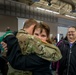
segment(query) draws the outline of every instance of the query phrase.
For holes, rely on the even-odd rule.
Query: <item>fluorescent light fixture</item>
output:
[[[37,9],[41,10],[45,10],[45,9],[37,7]]]
[[[45,9],[45,11],[49,12],[53,12],[54,11],[48,10]]]
[[[51,11],[55,14],[60,14],[60,13],[53,11]]]
[[[59,43],[60,37],[59,39],[59,34],[57,34],[57,37]]]
[[[53,13],[55,14],[59,14],[59,13],[54,11],[48,10],[43,8],[37,7],[37,9],[42,10]]]
[[[71,18],[75,18],[76,20],[76,17],[68,15],[64,15]]]
[[[39,2],[41,0],[31,0],[34,2]]]

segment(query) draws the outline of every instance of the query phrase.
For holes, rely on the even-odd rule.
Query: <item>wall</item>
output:
[[[23,28],[23,22],[27,19],[23,18],[18,18],[11,16],[0,15],[0,32],[4,32],[5,30],[8,26],[14,31],[18,30],[22,28]],[[51,32],[50,33],[54,35],[52,36],[56,36],[58,33],[58,28],[57,30],[58,26],[67,27],[72,25],[76,25],[76,21],[74,21],[62,18],[58,18],[58,22],[57,23],[51,22],[46,20],[45,22],[50,26]],[[65,30],[64,30],[61,32],[65,33]],[[37,21],[39,21],[38,19]]]
[[[75,26],[76,24],[76,20],[71,20],[63,18],[58,18],[58,26],[62,26],[66,27],[71,26]]]
[[[0,15],[0,32],[5,32],[5,31],[7,27],[10,27],[12,31],[14,31],[18,30],[18,21],[16,17],[8,16]]]
[[[56,36],[57,34],[57,25],[58,27],[57,23],[53,23],[45,21],[50,27],[50,34],[53,34],[51,35]]]
[[[18,30],[22,29],[24,24],[24,22],[28,19],[22,18],[17,18],[18,20]]]
[[[5,29],[8,27],[10,27],[12,31],[15,31],[23,28],[23,24],[25,20],[28,20],[24,18],[18,18],[10,16],[8,16],[0,15],[0,32],[5,32]],[[51,30],[51,34],[56,35],[57,33],[57,25],[55,23],[51,23],[47,21],[44,21],[50,26]],[[38,19],[37,21],[39,21]]]
[[[67,30],[69,28],[65,27],[58,26],[58,30],[57,28],[58,32],[57,30],[58,34],[63,34],[64,38],[66,36]]]

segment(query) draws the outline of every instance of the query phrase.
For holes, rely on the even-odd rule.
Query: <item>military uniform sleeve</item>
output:
[[[41,58],[42,58],[49,61],[59,61],[57,60],[61,59],[62,56],[60,50],[55,46],[51,44],[41,41],[40,39],[33,36],[29,34],[25,34],[27,33],[23,31],[19,31],[17,34],[17,36],[16,36],[18,40],[22,53],[22,54],[26,55],[27,54],[34,53]]]
[[[4,37],[4,42],[8,43],[7,44],[8,49],[7,54],[7,58],[9,62],[13,68],[21,70],[40,70],[41,69],[41,67],[40,68],[40,69],[39,68],[39,66],[42,66],[42,65],[45,66],[46,66],[47,69],[46,63],[47,64],[49,64],[49,62],[45,60],[41,59],[41,58],[34,54],[24,55],[22,55],[20,47],[18,43],[18,41],[16,37],[12,35],[10,35],[8,36],[5,38]],[[44,69],[46,68],[43,68],[43,70]]]
[[[52,44],[46,43],[35,37],[32,36],[28,37],[27,35],[26,40],[27,38],[26,43],[28,43],[26,48],[25,46],[24,49],[25,51],[26,49],[26,53],[35,53],[40,57],[46,60],[51,61],[57,61],[61,59],[62,57],[61,53],[58,47]]]
[[[33,36],[31,36],[28,38],[28,37],[27,35],[28,40],[27,38],[28,42],[29,42],[28,47],[29,52],[31,49],[31,52],[35,52],[38,56],[46,60],[51,61],[55,61],[55,62],[61,59],[62,57],[61,53],[58,47],[52,44],[45,42],[41,41],[40,39]]]
[[[45,48],[45,53],[49,56],[44,55],[49,59],[47,60],[50,60],[55,62],[61,59],[62,57],[61,53],[58,47],[52,44],[48,44],[50,45],[46,45]],[[47,51],[46,52],[46,50],[47,50]]]

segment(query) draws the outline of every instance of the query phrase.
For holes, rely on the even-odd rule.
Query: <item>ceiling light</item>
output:
[[[53,13],[55,14],[59,14],[59,13],[54,11],[48,10],[43,8],[37,7],[37,9],[42,10]]]
[[[41,0],[31,0],[34,2],[39,2]]]
[[[76,20],[76,17],[68,15],[64,15],[71,18],[75,18]]]
[[[45,9],[38,7],[36,8],[40,10],[45,10]]]

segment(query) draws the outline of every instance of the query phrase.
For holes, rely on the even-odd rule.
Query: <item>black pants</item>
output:
[[[2,75],[7,75],[8,69],[8,67],[6,59],[4,57],[0,57],[0,68]]]

